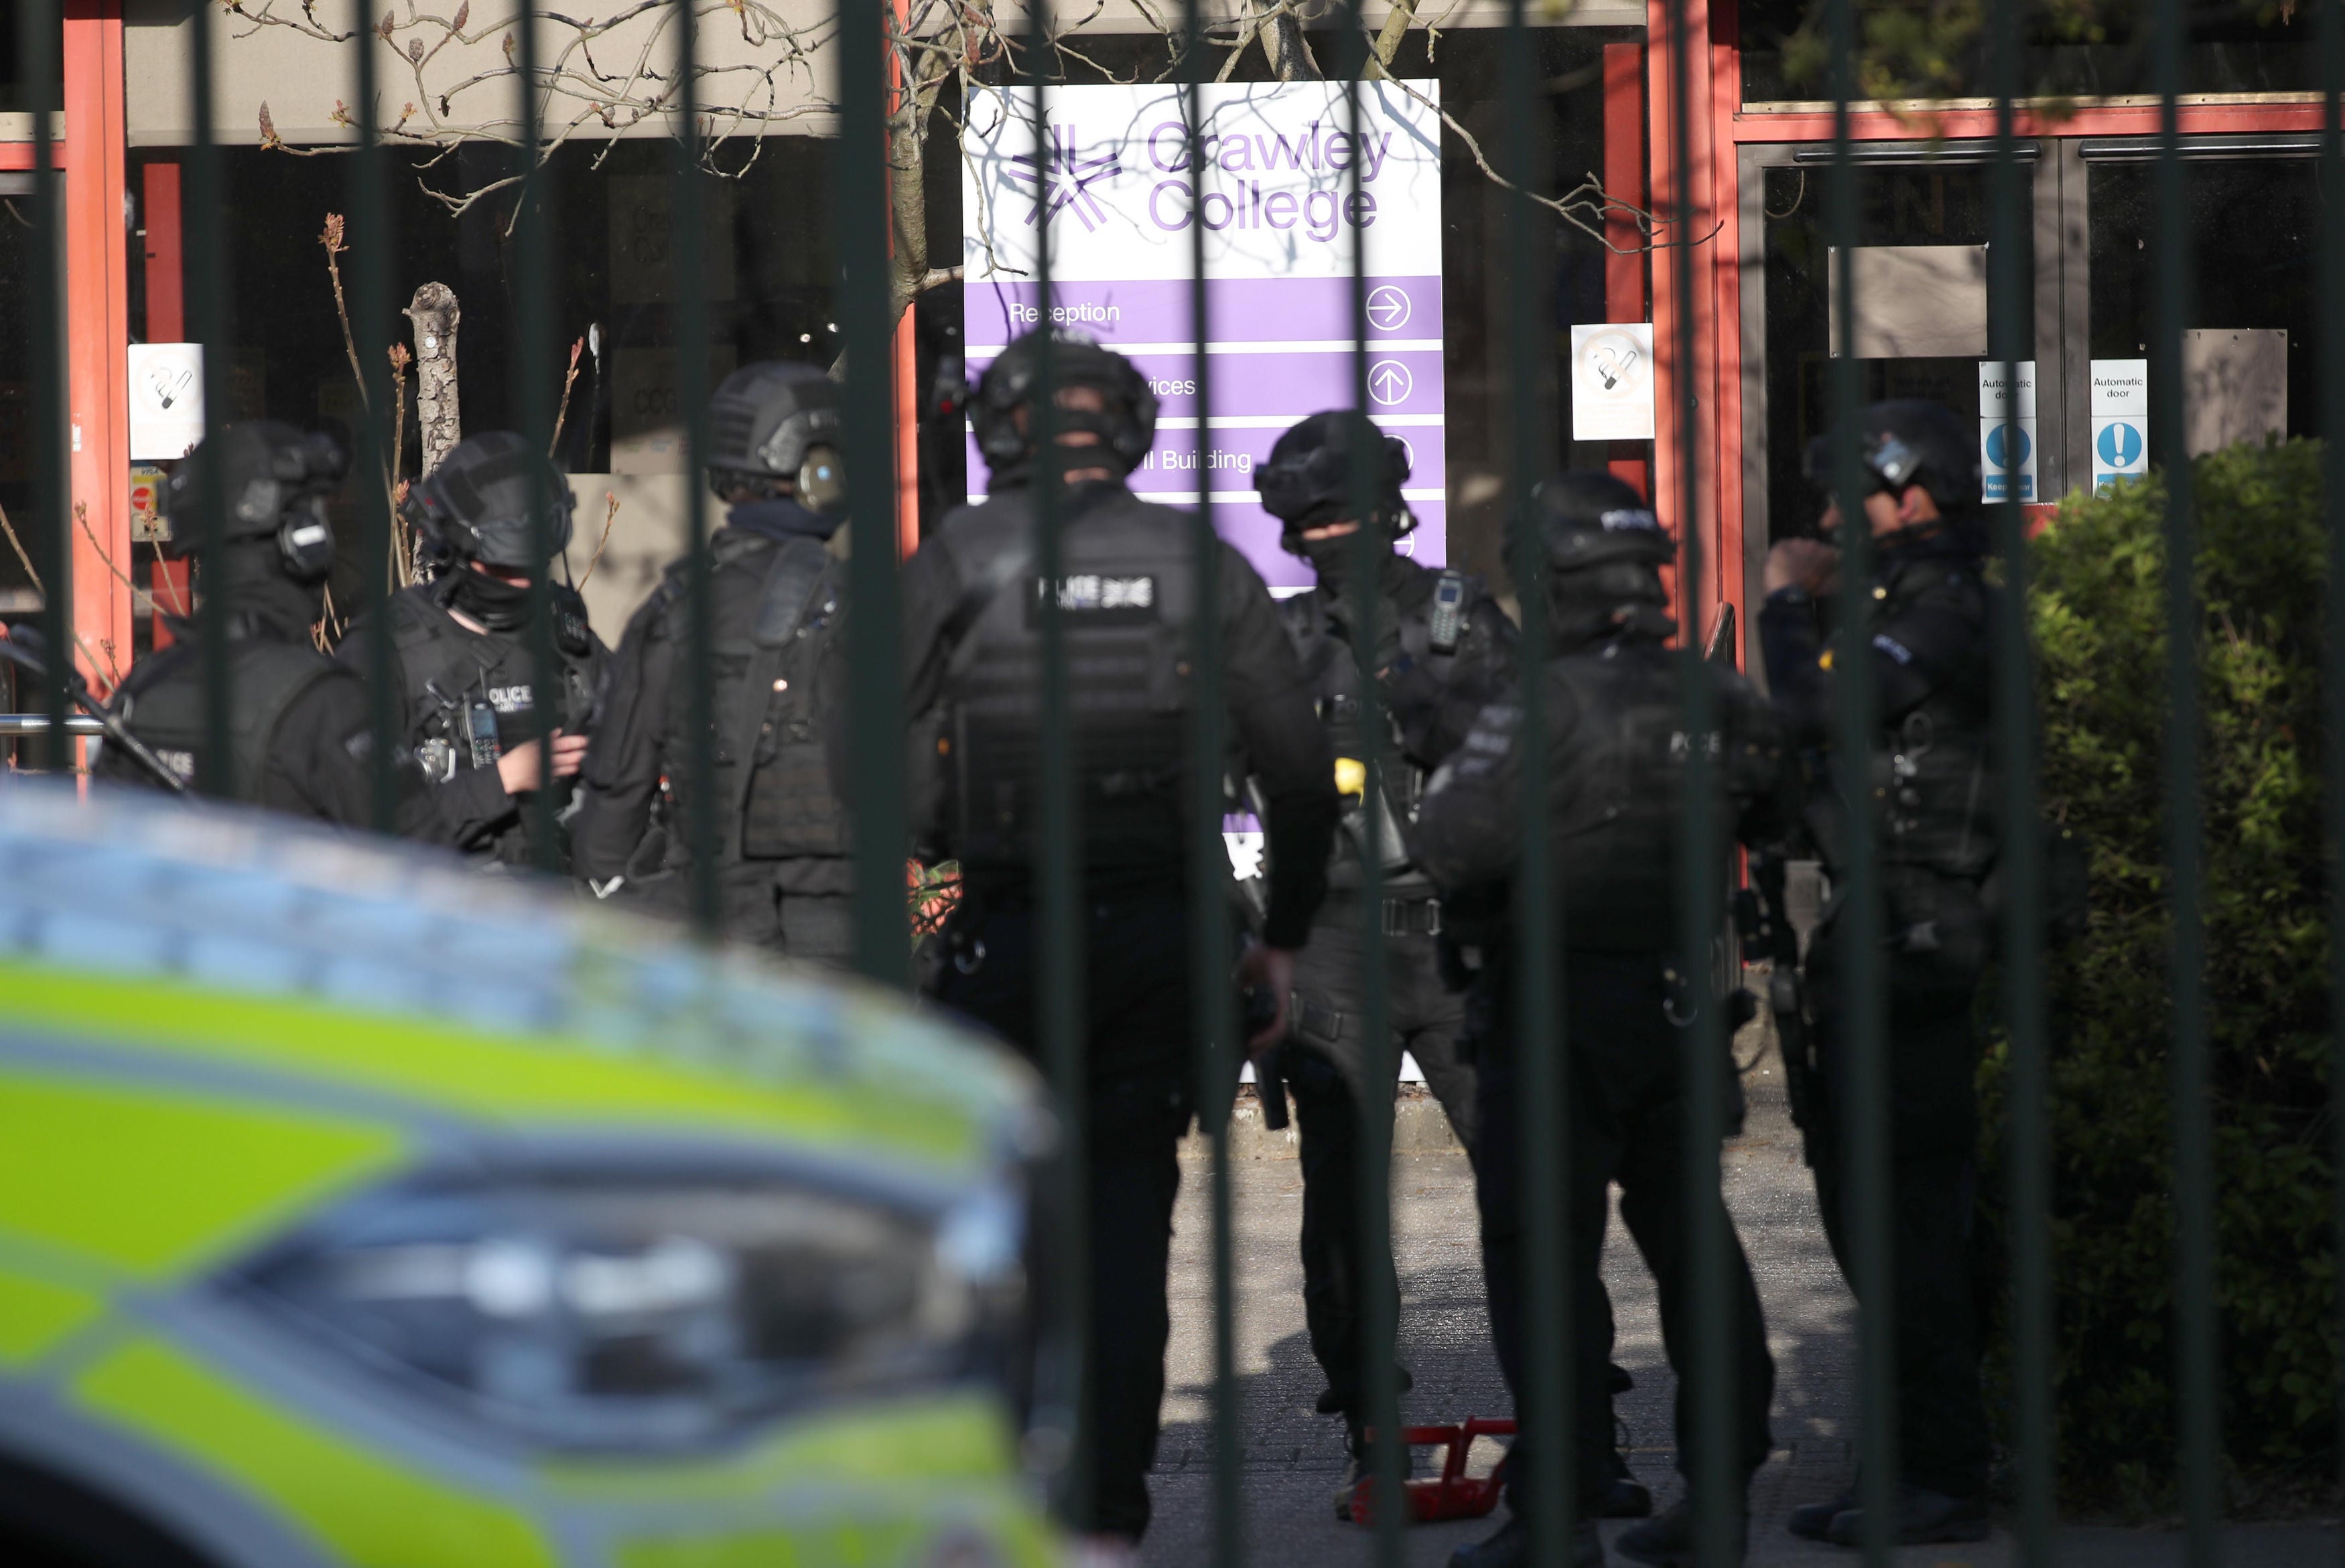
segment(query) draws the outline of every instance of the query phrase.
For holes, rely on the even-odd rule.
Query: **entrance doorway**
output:
[[[2035,364],[2034,501],[2055,501],[2094,484],[2113,466],[2136,472],[2162,433],[2107,401],[2147,357],[2154,285],[2151,193],[2157,144],[2152,137],[2022,139],[2031,284],[2019,335]],[[2319,427],[2313,338],[2318,305],[2314,263],[2321,218],[2314,135],[2197,136],[2184,140],[2185,217],[2192,273],[2183,349],[2185,447],[2195,453],[2242,440],[2314,433]],[[1811,531],[1824,500],[1802,476],[1801,456],[1829,422],[1828,371],[1837,318],[1823,207],[1832,147],[1813,143],[1740,147],[1743,532],[1751,582],[1772,541]],[[1858,332],[1863,396],[1932,398],[1965,415],[1981,414],[1981,372],[1987,339],[1985,268],[1992,142],[1858,142]]]

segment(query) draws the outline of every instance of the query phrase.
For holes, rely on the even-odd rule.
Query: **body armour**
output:
[[[823,734],[815,706],[815,673],[827,645],[843,629],[841,566],[818,538],[782,538],[729,526],[710,539],[711,668],[720,856],[724,862],[846,856],[852,853],[846,816],[831,786]],[[677,563],[661,587],[664,633],[682,651],[690,646],[685,563]],[[666,693],[672,737],[688,733],[693,660],[679,655]],[[666,759],[679,824],[691,822],[692,767],[680,744]],[[684,835],[672,838],[671,860],[684,852]]]
[[[1076,806],[1086,876],[1113,878],[1183,864],[1186,712],[1195,699],[1187,664],[1188,625],[1199,593],[1189,516],[1138,499],[1116,485],[1071,492],[1062,504],[1061,574],[1055,587],[1063,632]],[[1042,704],[1041,582],[1032,562],[1031,492],[1018,488],[960,513],[945,533],[969,587],[947,631],[951,648],[943,670],[937,742],[943,767],[942,831],[950,852],[980,876],[992,867],[1023,876],[1034,857],[1043,804],[1040,767]]]
[[[277,738],[277,723],[301,695],[321,681],[357,678],[308,642],[289,642],[268,637],[239,637],[228,645],[228,749],[236,800],[257,802]],[[197,760],[210,743],[210,717],[205,700],[204,659],[192,640],[176,643],[130,671],[113,703],[132,733],[147,744],[171,771],[193,784],[199,772]]]
[[[1684,729],[1679,655],[1657,640],[1612,642],[1553,659],[1546,666],[1549,798],[1555,885],[1567,946],[1602,950],[1667,951],[1682,940],[1679,925],[1680,841],[1683,829],[1684,767],[1692,749]],[[1518,870],[1522,714],[1518,704],[1493,703],[1434,782],[1419,822],[1417,843],[1426,866],[1449,894],[1491,889]],[[1741,676],[1705,663],[1712,682],[1715,729],[1704,741],[1715,768],[1717,841],[1712,851],[1723,867],[1731,840],[1781,831],[1785,751],[1772,712]]]
[[[1869,637],[1875,652],[1905,670],[1925,663],[1941,673],[1920,699],[1887,714],[1873,744],[1870,765],[1881,864],[1885,870],[1921,871],[1975,883],[1992,870],[1998,845],[1998,772],[1992,744],[1992,598],[1974,557],[1924,550],[1885,558],[1877,575]],[[1829,869],[1845,863],[1846,812],[1836,790],[1822,786],[1812,793],[1808,820]]]
[[[1395,555],[1381,561],[1376,631],[1384,652],[1405,658],[1431,678],[1444,696],[1465,703],[1464,723],[1492,696],[1503,696],[1513,668],[1514,631],[1477,575],[1429,569]],[[1279,607],[1337,762],[1343,824],[1328,866],[1331,890],[1356,890],[1363,884],[1362,854],[1370,825],[1356,764],[1365,758],[1358,662],[1352,643],[1335,622],[1335,597],[1322,588],[1284,599]],[[1433,882],[1412,860],[1406,844],[1406,826],[1415,821],[1430,770],[1406,754],[1399,718],[1389,699],[1381,709],[1386,733],[1379,754],[1385,800],[1376,847],[1384,896],[1409,901],[1435,896]],[[1436,589],[1445,585],[1457,603],[1436,610]],[[1450,619],[1436,635],[1436,612]]]
[[[405,738],[429,782],[442,783],[465,769],[494,765],[503,752],[557,728],[574,733],[586,728],[595,699],[597,675],[605,652],[588,627],[582,601],[571,588],[556,583],[552,589],[554,644],[562,691],[550,725],[539,713],[534,692],[535,671],[527,632],[477,632],[458,622],[448,608],[453,572],[430,583],[416,585],[393,595],[386,606],[401,698],[409,723]],[[476,855],[516,865],[530,865],[529,811],[523,811]],[[557,814],[567,806],[574,781],[555,781]],[[361,649],[366,633],[360,629],[345,643]]]

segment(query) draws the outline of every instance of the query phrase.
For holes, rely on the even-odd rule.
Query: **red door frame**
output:
[[[63,16],[64,138],[72,155],[65,163],[66,361],[68,382],[70,493],[77,521],[72,531],[73,614],[86,674],[99,686],[107,687],[132,659],[132,595],[125,574],[129,565],[127,354],[129,238],[124,206],[127,154],[121,0],[66,0]]]
[[[1830,142],[1835,131],[1830,110],[1744,110],[1734,5],[1725,0],[1683,0],[1689,31],[1708,43],[1689,60],[1689,96],[1695,106],[1690,161],[1696,258],[1691,309],[1695,325],[1695,447],[1700,474],[1692,513],[1713,569],[1693,625],[1707,630],[1721,599],[1745,610],[1744,509],[1740,205],[1736,151],[1742,144]],[[1688,512],[1674,452],[1681,381],[1675,347],[1679,310],[1667,249],[1650,253],[1656,359],[1656,507],[1672,526]],[[1665,217],[1674,197],[1671,182],[1669,0],[1648,0],[1647,93],[1650,208]],[[2183,103],[2178,116],[2184,135],[2319,132],[2322,121],[2319,98]],[[2073,137],[2155,135],[2159,129],[2160,106],[2154,102],[2083,107],[2055,122],[2023,105],[2015,122],[2021,136]],[[1868,106],[1850,116],[1854,140],[1914,140],[1932,133],[1885,109]],[[1997,127],[1991,106],[1936,109],[1930,116],[1936,134],[1949,138],[1993,137]]]

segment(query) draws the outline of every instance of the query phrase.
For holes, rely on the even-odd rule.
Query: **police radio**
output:
[[[475,768],[494,767],[502,754],[497,712],[486,697],[472,697],[466,702],[462,714],[462,738],[469,750],[471,765]]]
[[[1466,577],[1462,572],[1452,569],[1439,572],[1432,596],[1429,622],[1429,646],[1432,652],[1445,655],[1455,654],[1462,633],[1467,592]]]

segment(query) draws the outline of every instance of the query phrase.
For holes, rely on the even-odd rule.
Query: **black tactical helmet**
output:
[[[1617,632],[1665,637],[1675,626],[1662,610],[1669,599],[1659,572],[1675,561],[1676,546],[1646,502],[1629,486],[1607,471],[1566,471],[1542,484],[1536,493],[1547,567],[1546,586],[1554,646],[1568,651]]]
[[[570,542],[574,499],[564,478],[550,460],[535,452],[522,436],[507,431],[492,431],[460,441],[430,474],[410,489],[403,513],[442,560],[452,556],[513,570],[536,571]],[[543,551],[539,551],[532,512],[542,502],[550,504]]]
[[[1352,509],[1352,454],[1361,444],[1369,448],[1374,503],[1369,521],[1394,540],[1412,531],[1417,521],[1406,507],[1400,491],[1411,470],[1406,443],[1380,430],[1369,419],[1355,410],[1335,410],[1312,414],[1280,436],[1255,477],[1264,509],[1284,522],[1281,543],[1290,553],[1303,554],[1303,531],[1338,521]]]
[[[180,557],[199,551],[207,536],[202,515],[206,470],[218,463],[219,491],[226,511],[218,535],[224,542],[274,536],[281,567],[296,582],[313,582],[323,580],[334,558],[334,541],[326,501],[339,488],[347,470],[347,455],[329,435],[305,433],[282,422],[260,420],[228,424],[191,451],[165,485],[164,506],[173,528],[168,553]]]
[[[1924,489],[1943,513],[1957,514],[1977,508],[1982,497],[1978,440],[1969,423],[1942,404],[1922,400],[1899,400],[1871,404],[1858,415],[1858,456],[1861,476],[1871,490],[1898,492],[1917,484]],[[1810,442],[1802,469],[1808,480],[1828,497],[1835,488],[1832,437],[1825,434]]]
[[[1137,466],[1153,443],[1159,400],[1144,377],[1128,359],[1082,335],[1052,327],[1050,331],[1049,375],[1054,388],[1088,385],[1101,391],[1106,407],[1098,412],[1056,407],[1051,420],[1056,431],[1083,430],[1095,433],[1114,462],[1127,474]],[[1015,411],[1029,405],[1037,391],[1043,329],[1037,329],[1009,344],[981,375],[969,403],[969,414],[982,453],[996,481],[1022,477],[1035,454],[1031,430],[1020,429]]]
[[[706,460],[711,490],[722,499],[738,489],[763,495],[775,493],[778,483],[787,483],[800,503],[819,513],[837,510],[847,499],[840,460],[841,400],[839,385],[819,368],[803,363],[766,361],[746,365],[727,377],[712,396],[709,407],[709,448]]]

